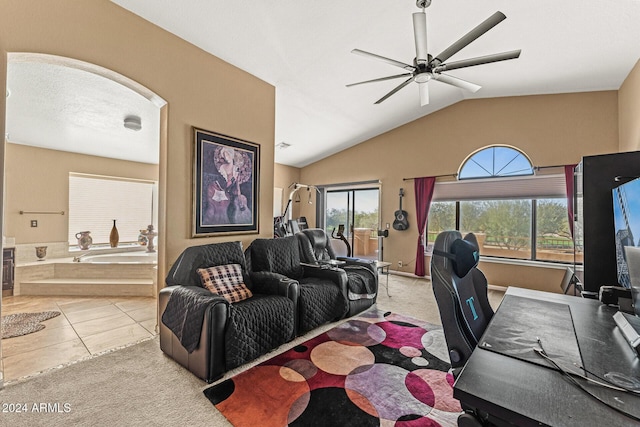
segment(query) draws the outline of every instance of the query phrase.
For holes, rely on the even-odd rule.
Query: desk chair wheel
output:
[[[484,425],[471,413],[465,412],[458,417],[457,422],[458,427],[481,427]]]

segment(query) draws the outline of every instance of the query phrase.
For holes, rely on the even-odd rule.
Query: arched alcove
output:
[[[166,174],[167,102],[157,94],[133,80],[107,68],[75,59],[40,53],[14,53],[7,53],[5,136],[5,198],[3,209],[6,236],[15,237],[16,224],[37,234],[36,238],[46,242],[66,243],[64,237],[53,237],[49,234],[52,229],[68,228],[68,194],[58,188],[47,172],[60,167],[55,160],[34,158],[33,166],[27,164],[22,155],[19,169],[30,175],[30,179],[7,179],[7,171],[17,168],[11,165],[12,144],[24,146],[28,149],[46,149],[72,156],[92,156],[109,159],[93,170],[88,165],[100,164],[100,159],[86,164],[76,163],[71,171],[123,176],[121,171],[135,170],[137,164],[155,171],[154,216],[152,221],[161,236],[157,244],[164,251],[164,199]],[[38,228],[29,228],[29,215],[19,215],[19,210],[49,211],[53,197],[58,197],[63,215],[40,215],[33,218],[38,220]],[[141,118],[142,129],[136,132],[124,127],[124,120],[132,114]],[[36,195],[11,187],[27,185],[27,181],[42,188],[42,194]],[[116,172],[109,172],[112,158],[122,163]],[[163,271],[164,255],[159,253],[158,259],[159,271]],[[11,200],[11,194],[27,193],[16,202]],[[155,279],[154,295],[163,281]],[[38,242],[29,236],[26,245]],[[65,171],[57,170],[58,177],[62,177]],[[48,257],[53,257],[52,248],[50,244]],[[111,142],[115,143],[113,147],[105,147]]]

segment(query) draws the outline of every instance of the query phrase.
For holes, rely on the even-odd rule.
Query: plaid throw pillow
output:
[[[197,272],[201,278],[203,286],[213,293],[221,296],[231,303],[239,302],[245,299],[252,297],[252,292],[247,288],[243,282],[242,270],[240,264],[231,264],[226,265],[197,269]]]

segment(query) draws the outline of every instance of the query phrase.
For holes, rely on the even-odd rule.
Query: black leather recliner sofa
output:
[[[349,306],[347,317],[350,317],[365,310],[370,307],[376,302],[378,289],[378,275],[375,261],[348,257],[337,257],[331,244],[330,238],[324,230],[319,228],[302,229],[296,236],[298,240],[302,262],[320,265],[334,261],[345,263],[338,266],[346,272],[348,280],[347,294]]]
[[[159,307],[162,318],[160,325],[160,346],[162,351],[200,378],[208,382],[218,379],[227,371],[248,362],[296,337],[297,304],[299,296],[298,282],[284,277],[254,276],[253,281],[248,272],[241,242],[227,242],[187,248],[174,263],[166,279],[167,287],[161,290],[159,296]],[[254,294],[249,298],[232,304],[223,297],[215,294],[203,287],[197,269],[231,264],[240,264],[245,285]]]
[[[347,276],[344,270],[329,266],[305,265],[301,264],[298,241],[295,235],[276,239],[255,239],[245,252],[249,271],[252,279],[260,280],[262,276],[277,280],[293,279],[299,283],[298,318],[298,334],[302,334],[311,330],[322,324],[343,318],[349,312],[347,281]]]

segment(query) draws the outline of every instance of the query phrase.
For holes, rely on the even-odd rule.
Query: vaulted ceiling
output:
[[[440,82],[429,82],[430,104],[421,108],[417,85],[412,83],[379,105],[373,104],[403,80],[392,80],[347,88],[346,84],[402,73],[400,69],[389,64],[352,54],[350,50],[357,48],[410,64],[415,56],[412,13],[419,11],[413,0],[361,0],[312,2],[307,0],[284,0],[249,3],[217,0],[156,0],[150,3],[131,0],[111,0],[126,9],[275,86],[276,90],[276,144],[290,144],[288,148],[276,148],[275,156],[278,163],[301,167],[387,131],[465,99],[590,91],[617,90],[640,57],[640,0],[620,0],[613,2],[579,1],[575,0],[524,2],[501,0],[435,0],[426,10],[429,54],[439,53],[498,10],[508,18],[452,57],[451,61],[518,49],[523,49],[519,59],[450,71],[449,74],[482,86],[475,94]],[[12,136],[30,134],[29,138],[44,139],[44,135],[32,135],[36,130],[20,130],[11,117],[11,97],[29,88],[10,87],[11,94],[7,109],[7,130]],[[140,133],[124,132],[120,122],[114,139],[142,137]],[[100,116],[85,118],[95,125],[94,138],[108,127],[99,123]],[[90,96],[96,85],[88,82],[87,93],[77,92],[76,97]],[[116,116],[121,120],[127,109],[120,106]],[[66,131],[75,137],[74,124],[67,124]],[[82,135],[78,129],[77,138],[90,139],[91,133]],[[42,124],[56,120],[43,114]],[[69,106],[51,106],[60,111],[69,111]],[[78,100],[65,99],[71,105]],[[38,94],[24,94],[32,99]]]

